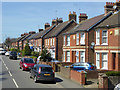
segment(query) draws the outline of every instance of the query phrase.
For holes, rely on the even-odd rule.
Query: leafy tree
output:
[[[47,62],[51,61],[51,55],[45,47],[42,51],[40,59],[41,59],[41,61]]]
[[[7,39],[6,37],[5,44],[8,48],[9,50],[9,46],[10,47],[12,43],[11,38],[8,37]]]
[[[31,54],[33,56],[39,57],[37,56],[39,56],[39,52],[32,51]]]
[[[28,42],[25,46],[25,47],[22,53],[24,53],[21,55],[25,56],[27,56],[31,55],[31,50],[29,45]]]

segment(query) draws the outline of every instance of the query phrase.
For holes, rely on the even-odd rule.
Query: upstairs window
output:
[[[79,33],[77,33],[76,36],[76,45],[79,45]]]
[[[65,47],[65,35],[64,38],[64,44],[63,44]]]
[[[98,31],[100,30],[96,31],[96,45],[100,45],[100,31]]]
[[[67,46],[70,46],[70,36],[67,36]]]
[[[108,43],[108,39],[107,30],[103,30],[102,33],[102,45],[107,45]]]
[[[50,44],[52,47],[52,38],[49,40],[51,40]]]
[[[85,33],[81,33],[81,35],[80,44],[83,45],[85,44]]]

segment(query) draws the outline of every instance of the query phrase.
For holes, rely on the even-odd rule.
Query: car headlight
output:
[[[26,64],[22,64],[26,67],[28,66]]]

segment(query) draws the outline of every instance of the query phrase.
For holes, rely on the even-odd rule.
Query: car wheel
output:
[[[36,75],[34,78],[34,82],[37,83],[37,80],[38,82]]]
[[[20,69],[22,68],[20,67],[19,67]]]
[[[32,78],[31,74],[30,73],[30,78]]]

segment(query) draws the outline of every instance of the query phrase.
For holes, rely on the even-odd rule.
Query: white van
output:
[[[5,55],[6,51],[5,49],[1,48],[0,49],[0,55]]]

